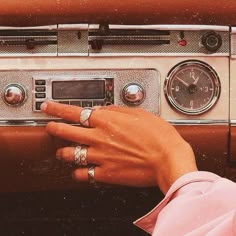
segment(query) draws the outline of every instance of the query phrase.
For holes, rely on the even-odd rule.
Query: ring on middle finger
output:
[[[74,154],[74,158],[75,164],[79,165],[80,166],[87,166],[88,162],[87,164],[87,148],[85,146],[81,146],[79,145],[75,147]]]

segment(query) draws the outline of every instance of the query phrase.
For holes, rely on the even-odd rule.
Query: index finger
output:
[[[59,117],[65,120],[70,121],[75,123],[80,124],[80,114],[81,112],[84,108],[76,106],[69,105],[63,104],[58,103],[49,101],[45,101],[41,106],[41,110],[47,114],[50,115]],[[95,124],[94,123],[96,123],[96,119],[91,119],[90,120],[91,116],[89,119],[90,127],[94,127]],[[91,115],[92,116],[94,112],[92,112]],[[93,120],[93,124],[90,122]]]

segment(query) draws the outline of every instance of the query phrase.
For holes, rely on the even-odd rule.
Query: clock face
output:
[[[165,81],[165,86],[164,88],[166,97],[169,102],[173,108],[182,113],[192,115],[196,115],[201,114],[209,110],[217,101],[219,97],[220,93],[220,82],[218,77],[215,71],[208,65],[202,62],[198,61],[186,61],[179,64],[171,70],[168,76]]]

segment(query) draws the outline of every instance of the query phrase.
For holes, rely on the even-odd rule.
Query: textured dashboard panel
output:
[[[46,115],[38,112],[33,112],[33,98],[34,94],[32,86],[33,81],[32,79],[33,77],[42,76],[48,77],[57,76],[61,76],[58,78],[77,76],[77,75],[86,77],[87,75],[95,77],[99,75],[104,76],[110,76],[114,77],[114,105],[120,105],[125,106],[124,102],[120,99],[120,94],[122,90],[128,83],[132,82],[132,83],[136,82],[145,88],[146,95],[146,99],[144,101],[139,107],[143,108],[157,115],[159,114],[160,104],[160,75],[158,71],[151,69],[140,70],[135,69],[131,70],[86,70],[82,70],[70,71],[66,70],[48,71],[16,71],[0,72],[0,92],[3,93],[5,87],[9,84],[13,84],[17,83],[23,85],[27,92],[27,99],[25,103],[21,106],[17,107],[12,107],[5,104],[3,100],[0,101],[1,112],[0,116],[0,120],[4,121],[15,120],[44,120],[48,118]]]
[[[79,30],[60,30],[62,31],[58,31],[58,56],[77,56],[81,55],[82,56],[88,56],[88,32],[84,30],[85,31]]]
[[[219,56],[229,55],[230,39],[229,27],[221,26],[185,26],[175,25],[175,27],[161,25],[141,26],[107,25],[107,31],[101,31],[100,28],[105,26],[102,24],[97,26],[95,25],[77,24],[79,25],[57,25],[41,27],[8,28],[6,27],[0,28],[0,57],[28,56],[89,56],[115,56],[124,55],[122,56],[143,55],[149,56],[156,55],[165,56],[184,55],[201,55],[212,56],[212,54]],[[221,41],[219,49],[213,51],[209,51],[202,39],[208,34],[213,32]]]
[[[191,26],[187,27],[181,26],[170,27],[166,26],[148,26],[144,27],[132,26],[113,26],[111,25],[107,33],[101,32],[99,30],[99,26],[94,26],[92,25],[89,30],[89,38],[96,38],[96,36],[90,36],[97,32],[97,41],[101,43],[101,50],[94,50],[91,46],[89,51],[91,55],[104,55],[108,56],[119,55],[124,55],[128,56],[141,54],[145,54],[149,56],[156,55],[186,55],[190,54],[201,55],[213,54],[203,46],[202,39],[207,33],[214,32],[222,38],[222,45],[214,54],[220,55],[225,54],[229,54],[229,28],[225,27],[213,27],[201,26],[197,27]],[[144,35],[135,36],[137,30],[145,30],[148,32]],[[154,41],[154,36],[159,33],[159,44],[157,39],[155,43],[148,42],[149,39]],[[106,33],[109,40],[106,45]],[[127,43],[122,40],[123,36],[126,39]],[[114,35],[112,35],[112,30],[115,30]],[[129,40],[134,41],[133,43],[129,43]],[[129,37],[125,37],[128,33]],[[102,44],[104,38],[104,46]],[[115,43],[112,43],[114,39]],[[135,39],[138,43],[135,43]]]

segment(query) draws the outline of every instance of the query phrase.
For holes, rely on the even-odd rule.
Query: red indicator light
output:
[[[187,41],[183,39],[183,40],[178,41],[178,44],[181,46],[186,46],[187,45]]]

